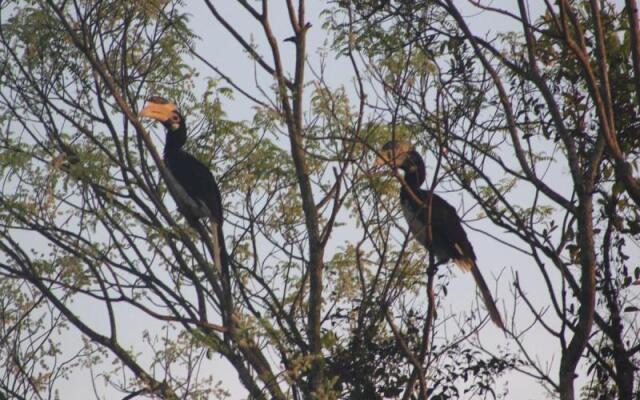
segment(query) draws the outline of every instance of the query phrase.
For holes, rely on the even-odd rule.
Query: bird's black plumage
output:
[[[220,192],[215,179],[209,169],[192,155],[183,150],[183,146],[186,141],[186,128],[183,118],[177,130],[172,130],[168,129],[163,157],[168,169],[191,198],[207,207],[212,216],[220,226],[223,220],[222,202]],[[186,218],[191,222],[196,218],[201,217],[200,215],[195,216],[190,215]]]
[[[395,141],[386,143],[382,150],[382,156],[375,163],[379,165],[385,163],[404,172],[403,184],[400,193],[400,201],[403,212],[413,236],[441,262],[452,260],[462,269],[471,272],[481,293],[484,302],[493,321],[499,326],[504,329],[503,323],[489,289],[476,264],[476,255],[463,227],[455,208],[435,193],[420,188],[426,178],[426,169],[423,159],[408,143]],[[430,210],[431,216],[431,236],[428,235],[428,214]]]

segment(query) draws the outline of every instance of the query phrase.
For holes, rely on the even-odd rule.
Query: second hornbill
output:
[[[377,167],[384,165],[403,171],[404,176],[400,196],[401,207],[412,234],[439,262],[446,262],[451,260],[464,271],[471,271],[489,314],[495,324],[504,330],[504,325],[490,291],[476,263],[476,257],[472,246],[467,237],[455,208],[435,193],[420,188],[426,178],[426,168],[423,160],[411,144],[401,141],[390,141],[384,145],[375,163]],[[429,197],[431,197],[431,238],[428,234],[428,207]]]
[[[221,195],[217,184],[210,170],[201,162],[181,148],[186,143],[187,136],[186,123],[176,105],[161,97],[154,96],[149,98],[146,105],[139,115],[143,117],[151,118],[160,122],[164,125],[167,131],[163,157],[168,169],[187,194],[202,210],[195,210],[190,207],[179,207],[191,226],[196,227],[198,219],[208,215],[202,211],[206,208],[215,222],[217,235],[219,239],[220,254],[223,273],[227,265],[227,255],[222,228],[223,220],[223,213]]]

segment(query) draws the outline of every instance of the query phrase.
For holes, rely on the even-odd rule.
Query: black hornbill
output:
[[[471,271],[489,314],[495,324],[504,330],[504,324],[487,285],[478,268],[473,248],[467,237],[455,208],[448,203],[442,198],[431,191],[419,189],[426,178],[426,168],[422,158],[410,143],[399,141],[391,141],[384,145],[378,158],[375,162],[376,167],[386,164],[393,168],[402,170],[404,174],[400,198],[402,210],[413,236],[442,263],[451,260],[464,271]],[[428,212],[428,200],[431,195],[431,241],[427,234]]]
[[[223,220],[223,214],[221,196],[218,186],[210,170],[193,156],[182,149],[187,139],[186,124],[176,105],[158,96],[149,98],[144,109],[140,112],[140,116],[151,118],[161,122],[165,127],[167,131],[163,157],[168,169],[176,180],[195,203],[200,207],[207,208],[215,223],[217,235],[219,239],[220,254],[223,273],[227,265],[227,255],[222,228]],[[198,219],[207,216],[203,211],[196,211],[189,207],[179,207],[191,226],[196,227]]]

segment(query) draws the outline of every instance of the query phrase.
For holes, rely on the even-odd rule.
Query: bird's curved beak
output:
[[[389,149],[384,149],[380,151],[378,156],[374,163],[374,169],[384,165],[388,165],[394,168],[403,164],[406,158],[410,152],[414,149],[412,145],[408,143],[400,143]]]
[[[387,151],[384,151],[379,154],[381,155],[377,157],[373,164],[374,169],[375,168],[379,168],[381,166],[388,164],[391,160],[391,158]]]
[[[379,156],[377,157],[368,171],[370,175],[376,175],[374,176],[383,175],[389,173],[389,169],[383,167],[386,165],[390,165],[392,161],[392,155],[387,151],[381,151]]]
[[[139,114],[140,117],[146,117],[151,118],[164,123],[170,119],[172,115],[177,109],[175,105],[171,103],[166,103],[162,104],[153,102],[148,102],[146,106],[142,110]]]

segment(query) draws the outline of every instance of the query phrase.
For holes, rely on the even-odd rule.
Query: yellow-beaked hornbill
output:
[[[228,270],[228,257],[225,245],[222,227],[223,221],[223,212],[220,192],[217,184],[210,170],[193,156],[182,149],[187,139],[186,124],[176,105],[158,96],[149,98],[144,109],[140,112],[140,116],[154,119],[162,123],[167,131],[163,157],[168,169],[190,198],[200,207],[208,209],[216,228],[220,251],[220,261],[223,274]],[[204,212],[198,212],[189,207],[179,207],[190,225],[196,227],[198,219],[207,216]]]
[[[440,262],[451,260],[464,271],[471,271],[489,314],[495,324],[504,330],[504,325],[490,291],[476,263],[476,257],[472,246],[467,237],[455,208],[439,196],[427,190],[419,189],[426,178],[426,168],[422,158],[410,143],[399,141],[392,141],[385,144],[380,152],[381,156],[374,162],[377,167],[386,164],[393,168],[402,170],[404,174],[400,198],[402,210],[413,236]],[[427,233],[428,213],[428,199],[431,194],[431,236],[430,241]]]

